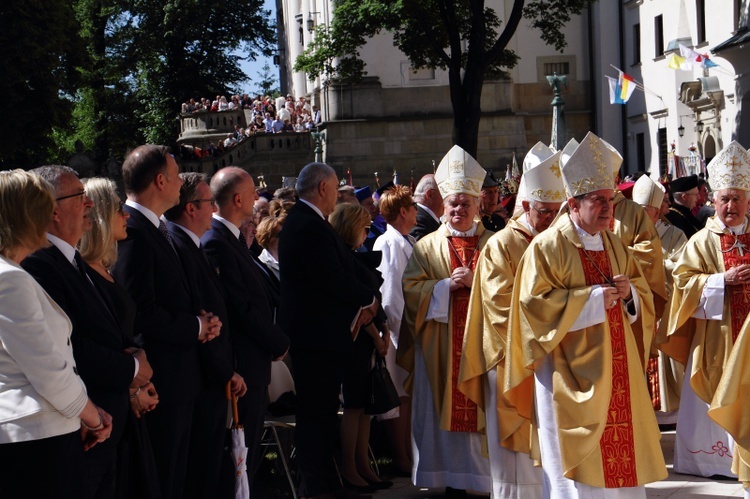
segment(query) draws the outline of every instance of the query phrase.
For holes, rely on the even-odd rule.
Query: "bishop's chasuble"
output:
[[[505,228],[490,238],[481,253],[475,274],[469,306],[459,379],[459,389],[482,408],[485,404],[483,376],[489,371],[495,369],[497,373],[497,408],[499,443],[510,450],[530,453],[530,425],[528,420],[520,416],[515,408],[509,404],[503,395],[507,331],[513,284],[520,259],[533,238],[529,228],[517,218],[511,218]],[[519,218],[527,216],[523,212]],[[495,446],[498,442],[489,442]]]
[[[509,327],[509,353],[506,357],[506,397],[527,419],[538,418],[543,468],[552,474],[579,482],[585,487],[608,488],[636,487],[666,478],[667,472],[659,442],[660,434],[649,398],[643,368],[649,352],[640,350],[639,345],[649,345],[654,331],[654,310],[651,292],[638,263],[626,245],[610,231],[600,231],[599,245],[604,249],[598,251],[585,248],[569,215],[564,212],[546,231],[535,238],[523,256],[516,275]],[[603,321],[577,330],[576,322],[596,290],[595,286],[620,273],[628,276],[640,305],[635,321],[641,327],[632,329],[622,303],[604,312]],[[531,396],[526,385],[531,376],[538,392]],[[557,445],[555,455],[545,454],[545,444]],[[542,376],[546,376],[544,399],[539,389]],[[642,331],[642,339],[634,338],[634,330]],[[553,429],[547,432],[543,441],[542,426]],[[597,310],[601,311],[605,305],[600,300]],[[566,481],[561,478],[552,487]]]

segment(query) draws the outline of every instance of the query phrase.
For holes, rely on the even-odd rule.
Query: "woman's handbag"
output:
[[[400,398],[391,378],[390,374],[386,367],[385,358],[376,354],[375,366],[369,371],[369,395],[365,407],[365,413],[371,415],[376,415],[385,413],[399,406],[400,404]]]

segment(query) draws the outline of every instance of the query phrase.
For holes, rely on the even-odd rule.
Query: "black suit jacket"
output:
[[[201,239],[210,261],[217,270],[227,298],[231,332],[236,360],[237,371],[242,375],[248,385],[255,386],[266,386],[270,381],[271,363],[273,359],[283,355],[289,347],[289,339],[275,322],[276,309],[272,299],[267,290],[260,270],[247,249],[221,221],[213,219],[212,228],[203,235]]]
[[[435,231],[440,225],[429,213],[420,206],[417,206],[417,223],[410,233],[416,240],[418,240],[428,234]]]
[[[300,200],[290,211],[280,234],[279,251],[281,291],[280,324],[292,341],[292,347],[310,350],[345,353],[351,351],[352,345],[350,326],[359,308],[369,306],[374,298],[373,292],[357,278],[355,259],[333,228],[310,207]]]
[[[78,372],[85,383],[90,399],[109,413],[114,418],[113,434],[101,450],[115,447],[125,426],[129,409],[128,389],[135,374],[135,361],[131,355],[124,353],[125,348],[132,346],[113,312],[112,305],[108,303],[106,294],[93,288],[93,281],[86,280],[56,246],[52,245],[36,252],[23,260],[22,267],[32,275],[69,317],[73,326],[71,339]],[[84,270],[88,273],[95,272],[84,262]]]
[[[186,232],[170,222],[168,226],[190,285],[191,296],[196,306],[219,317],[222,323],[222,333],[213,340],[197,345],[205,383],[215,386],[223,387],[231,378],[234,372],[234,365],[229,324],[229,317],[223,289],[215,269],[211,265],[202,249],[198,247]]]
[[[160,405],[195,400],[200,389],[200,369],[197,350],[199,330],[198,307],[194,305],[188,282],[178,256],[158,229],[139,211],[127,205],[123,208],[131,215],[128,221],[128,237],[119,243],[118,259],[112,274],[129,292],[137,306],[135,333],[143,335],[144,345],[154,372],[153,381],[160,397]]]
[[[675,203],[670,208],[669,212],[666,214],[666,218],[674,225],[683,231],[688,239],[689,239],[704,226],[695,218],[690,210],[683,206]]]

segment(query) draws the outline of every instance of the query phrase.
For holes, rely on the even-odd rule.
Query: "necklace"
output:
[[[735,249],[737,249],[740,257],[744,256],[744,251],[749,247],[741,241],[740,241],[736,234],[731,230],[728,231],[734,237],[734,241],[732,246],[725,250],[720,250],[724,253],[728,253]]]

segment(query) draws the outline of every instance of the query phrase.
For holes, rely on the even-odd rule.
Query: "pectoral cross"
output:
[[[730,232],[734,238],[734,242],[732,246],[725,250],[722,250],[722,252],[730,252],[736,248],[740,257],[744,256],[744,252],[748,247],[747,245],[740,241],[731,229]]]

